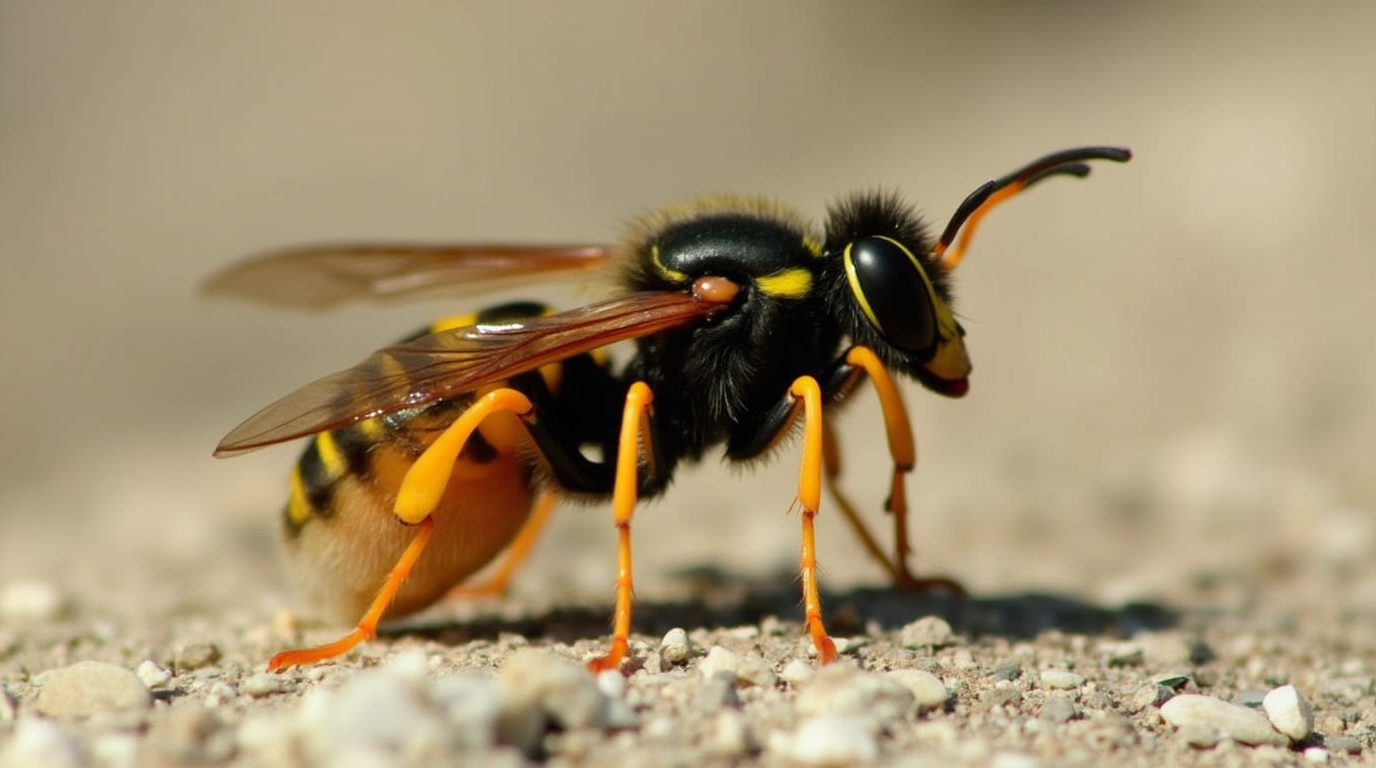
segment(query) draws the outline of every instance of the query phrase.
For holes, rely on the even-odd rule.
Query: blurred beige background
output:
[[[773,194],[816,216],[833,195],[877,184],[903,189],[939,224],[975,185],[1048,151],[1088,143],[1129,144],[1137,154],[1130,166],[1100,165],[1091,180],[1050,183],[992,216],[958,278],[959,301],[976,367],[969,398],[948,402],[909,388],[923,459],[912,485],[919,570],[956,574],[977,591],[1053,588],[1097,600],[1166,593],[1201,568],[1265,569],[1277,557],[1373,556],[1373,443],[1376,149],[1376,5],[1359,3],[999,4],[892,2],[516,3],[0,2],[0,350],[0,577],[97,578],[109,586],[149,562],[181,562],[195,585],[199,566],[257,553],[272,536],[293,447],[220,463],[208,457],[219,436],[258,407],[313,377],[345,366],[454,305],[361,308],[310,318],[198,299],[196,286],[216,268],[261,249],[319,239],[609,240],[625,215],[701,192],[728,191]],[[715,465],[683,475],[679,491],[637,518],[642,591],[675,567],[708,561],[753,574],[793,560],[798,521],[785,517],[796,460],[788,453],[749,481]],[[526,576],[528,586],[570,583],[609,591],[613,545],[603,510],[565,515]],[[865,396],[849,417],[849,489],[876,511],[885,492],[875,404]],[[858,546],[833,517],[822,528],[822,556],[831,581],[878,581]]]

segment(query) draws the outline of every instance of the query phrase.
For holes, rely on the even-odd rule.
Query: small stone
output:
[[[848,655],[852,656],[856,655],[860,649],[869,645],[869,639],[862,636],[854,637],[836,637],[832,638],[838,655]]]
[[[662,658],[669,663],[677,665],[685,663],[690,657],[692,650],[692,645],[685,630],[678,627],[670,629],[664,636],[659,647],[659,652]]]
[[[728,671],[732,673],[739,684],[771,687],[775,684],[777,677],[769,665],[759,658],[741,656],[720,646],[713,646],[699,666],[700,672],[707,677],[711,677],[720,671]]]
[[[1142,711],[1150,708],[1159,707],[1172,698],[1176,694],[1171,688],[1157,684],[1147,684],[1137,689],[1132,695],[1130,705],[1132,711]]]
[[[904,669],[888,671],[885,675],[906,687],[913,695],[918,714],[943,709],[951,697],[951,693],[938,676],[923,670]]]
[[[1040,673],[1040,682],[1042,687],[1054,690],[1069,690],[1080,687],[1086,680],[1083,676],[1067,670],[1055,669],[1047,669]]]
[[[85,718],[93,715],[146,710],[151,706],[152,700],[149,690],[133,672],[119,666],[102,662],[85,661],[45,672],[44,682],[35,703],[36,712],[56,718]]]
[[[707,713],[715,713],[727,707],[738,707],[742,705],[737,692],[736,679],[734,673],[724,670],[716,673],[699,689],[695,699],[695,706],[699,711]]]
[[[1023,672],[1022,667],[1015,662],[1009,661],[1002,661],[997,664],[994,669],[991,676],[995,682],[1013,681],[1020,677]]]
[[[609,698],[623,698],[626,693],[626,677],[618,670],[608,670],[598,673],[595,679],[598,689]]]
[[[218,707],[233,701],[238,697],[238,691],[230,684],[222,680],[215,680],[206,689],[207,695],[205,701],[206,706],[214,707]]]
[[[66,601],[58,587],[49,582],[37,579],[15,579],[0,585],[0,622],[27,623],[49,621],[59,618],[65,610]]]
[[[796,687],[806,683],[817,672],[811,664],[800,659],[794,658],[786,664],[780,674],[780,678],[785,682]]]
[[[166,686],[172,679],[172,673],[151,660],[145,660],[139,664],[135,671],[136,676],[150,689]]]
[[[1314,714],[1311,706],[1293,685],[1285,685],[1268,692],[1261,703],[1267,717],[1275,729],[1288,737],[1295,742],[1300,742],[1307,738],[1313,730],[1314,722]]]
[[[826,715],[806,720],[793,736],[778,734],[771,741],[771,747],[796,762],[804,765],[828,768],[835,766],[849,766],[875,760],[878,755],[877,740],[865,722],[858,718],[835,715]]]
[[[260,698],[289,691],[295,687],[291,679],[281,674],[265,673],[255,673],[243,681],[240,685],[239,691],[254,698]]]
[[[365,755],[387,756],[398,754],[439,756],[445,754],[452,741],[451,730],[428,699],[426,677],[427,667],[423,654],[399,654],[378,667],[364,670],[339,689],[315,688],[304,698],[297,715],[296,731],[300,733],[308,764],[338,765]],[[383,760],[380,765],[394,764],[393,760]]]
[[[911,716],[916,710],[915,696],[904,683],[893,677],[865,672],[849,662],[838,662],[823,668],[799,691],[795,704],[796,713],[803,716],[821,716],[834,715],[856,718],[870,722],[873,730],[889,727]]]
[[[1057,695],[1049,697],[1043,702],[1039,716],[1044,721],[1057,724],[1064,723],[1076,718],[1079,714],[1076,705],[1066,697]]]
[[[27,718],[19,721],[8,742],[0,753],[0,765],[16,768],[82,768],[86,762],[78,742],[53,721],[39,718]]]
[[[758,748],[746,719],[738,712],[727,710],[717,716],[708,745],[713,754],[725,757],[734,757],[743,756],[753,752]]]
[[[469,748],[487,747],[494,743],[501,709],[501,702],[495,682],[487,678],[469,674],[448,674],[434,680],[429,686],[431,702],[441,712],[458,747]]]
[[[1167,701],[1160,709],[1163,719],[1179,729],[1189,725],[1200,725],[1214,729],[1240,743],[1252,745],[1287,745],[1289,740],[1272,728],[1270,722],[1260,712],[1212,697],[1196,694],[1181,694]]]
[[[1329,761],[1329,754],[1328,750],[1320,746],[1312,746],[1307,748],[1303,752],[1303,756],[1308,763],[1325,764]]]
[[[511,655],[498,674],[497,682],[502,708],[498,724],[498,740],[519,747],[528,754],[534,754],[545,731],[551,723],[563,729],[604,728],[608,721],[608,699],[599,688],[594,678],[583,666],[561,656],[533,649],[520,649]]]
[[[1324,739],[1323,746],[1332,752],[1343,752],[1355,754],[1361,751],[1361,744],[1357,739],[1346,736],[1329,736]]]
[[[899,641],[904,647],[918,649],[935,649],[950,645],[954,642],[955,634],[950,624],[942,618],[935,616],[926,616],[918,619],[906,625],[899,630]]]
[[[174,663],[178,670],[195,670],[210,666],[218,662],[221,657],[221,652],[216,644],[206,641],[195,641],[184,644],[176,651]]]

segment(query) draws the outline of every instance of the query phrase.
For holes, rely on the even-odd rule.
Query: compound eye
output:
[[[938,340],[937,321],[933,297],[933,289],[921,263],[910,250],[897,241],[886,237],[871,237],[854,241],[845,248],[844,262],[851,289],[871,325],[894,345],[912,353],[924,355],[932,352]]]

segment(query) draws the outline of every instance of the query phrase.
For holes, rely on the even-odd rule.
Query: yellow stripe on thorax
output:
[[[812,276],[810,271],[805,268],[798,267],[786,269],[758,278],[756,283],[760,290],[770,297],[795,299],[805,297],[811,289],[812,283]]]

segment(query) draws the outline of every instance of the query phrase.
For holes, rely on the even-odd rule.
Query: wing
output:
[[[709,316],[730,302],[715,302],[679,293],[649,292],[628,295],[558,314],[493,325],[475,325],[432,334],[378,351],[353,368],[324,377],[271,404],[231,431],[218,446],[214,455],[222,457],[337,428],[362,420],[448,398],[589,350],[683,326]]]
[[[278,307],[315,310],[328,309],[350,300],[406,298],[429,292],[470,293],[494,289],[507,282],[521,282],[589,271],[604,266],[611,259],[612,247],[603,245],[558,245],[544,246],[499,244],[449,245],[360,244],[332,246],[311,246],[267,253],[230,266],[210,279],[203,288],[206,294],[238,298]]]

